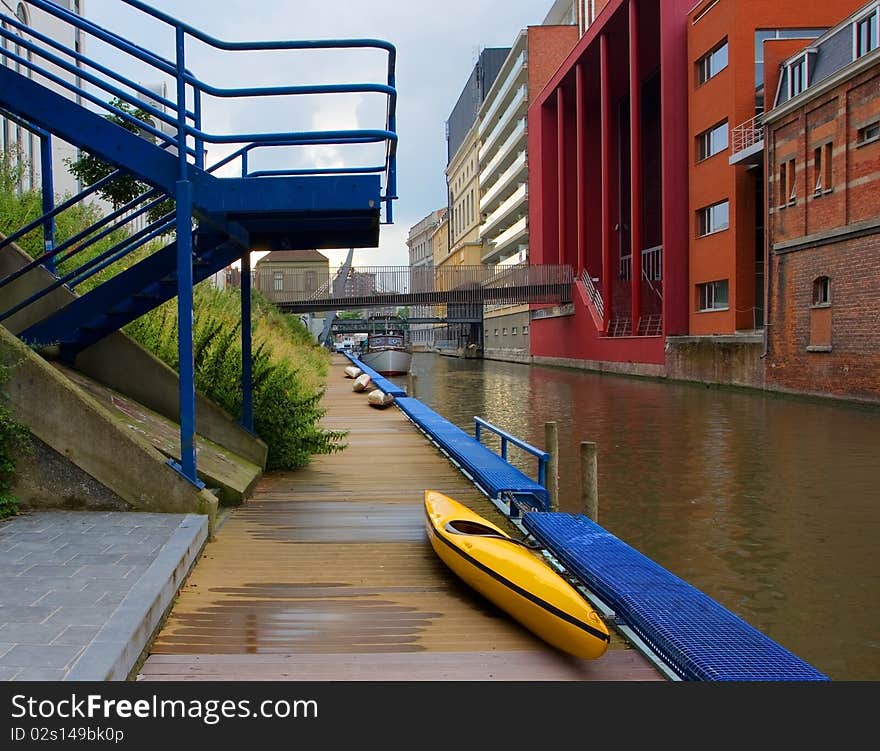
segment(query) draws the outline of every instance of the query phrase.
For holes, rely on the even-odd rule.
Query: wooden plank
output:
[[[634,651],[618,649],[609,652],[599,660],[578,660],[550,650],[469,652],[375,653],[308,655],[156,655],[145,666],[140,679],[150,681],[177,680],[222,680],[233,672],[242,680],[349,681],[465,680],[600,681],[658,680],[658,676]]]
[[[187,580],[141,671],[139,680],[484,680],[665,680],[642,655],[615,634],[608,651],[600,660],[578,661],[549,647],[456,578],[433,553],[424,531],[423,493],[426,488],[441,490],[516,534],[518,530],[395,408],[378,410],[369,406],[363,393],[354,393],[342,370],[348,361],[337,355],[332,365],[324,399],[326,428],[349,430],[344,451],[318,456],[302,471],[269,473],[260,480],[251,499],[230,513]]]

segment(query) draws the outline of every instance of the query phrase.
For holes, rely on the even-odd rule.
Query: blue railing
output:
[[[121,75],[60,42],[35,31],[10,14],[0,14],[7,28],[0,28],[1,37],[23,51],[20,55],[4,43],[0,55],[129,123],[156,138],[160,144],[176,147],[181,165],[181,178],[186,177],[187,161],[204,170],[204,144],[243,144],[232,157],[243,157],[241,176],[361,173],[384,173],[384,202],[386,224],[393,221],[392,201],[397,198],[396,49],[391,43],[374,39],[363,39],[244,42],[228,42],[212,37],[138,0],[119,0],[169,26],[175,35],[175,60],[167,59],[93,23],[49,0],[29,0],[30,4],[175,80],[174,95],[165,97]],[[381,83],[366,83],[226,88],[216,87],[196,77],[186,66],[186,42],[191,39],[225,52],[298,51],[337,49],[376,49],[388,54],[386,80]],[[202,128],[203,96],[234,99],[365,93],[381,94],[387,98],[384,127],[369,129],[248,133],[216,133]],[[358,167],[301,169],[295,167],[249,172],[245,156],[256,147],[343,145],[385,142],[385,163]],[[100,93],[140,109],[158,122],[150,125],[104,100]],[[72,75],[72,81],[45,68],[47,63]],[[87,90],[82,83],[91,84],[100,94]],[[161,129],[162,122],[174,136]]]
[[[474,416],[475,428],[475,438],[478,443],[482,443],[481,438],[483,427],[500,437],[500,456],[509,463],[508,454],[508,443],[536,457],[538,461],[538,473],[537,482],[546,488],[546,468],[550,458],[550,454],[527,443],[482,418]]]

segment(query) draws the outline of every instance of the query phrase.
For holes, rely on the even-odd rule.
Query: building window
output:
[[[700,311],[724,310],[728,309],[728,280],[720,280],[697,285],[698,295],[698,305]]]
[[[728,148],[728,125],[727,120],[701,133],[697,137],[697,160],[701,161],[721,152]]]
[[[812,303],[813,307],[830,305],[831,301],[830,290],[830,278],[826,276],[820,276],[814,280],[813,284],[812,299]]]
[[[795,204],[797,196],[795,174],[796,176],[796,165],[794,159],[790,159],[779,165],[779,200],[778,205],[782,207]]]
[[[880,121],[875,121],[859,129],[857,133],[857,144],[861,145],[880,140]]]
[[[810,337],[807,352],[832,352],[832,319],[830,279],[827,275],[815,278],[812,284],[812,303],[810,313]]]
[[[494,329],[494,336],[499,336],[499,329],[495,328],[497,329]]]
[[[820,194],[832,190],[833,186],[833,163],[832,159],[833,153],[833,144],[830,142],[814,149],[814,190],[815,194]]]
[[[704,236],[727,229],[729,226],[729,201],[726,200],[698,210],[698,228],[699,236]]]
[[[528,335],[529,331],[529,327],[528,325],[524,325],[522,328],[522,334],[524,335]]]
[[[503,327],[502,331],[502,335],[505,336],[507,336],[508,332],[507,327]]]
[[[279,271],[275,271],[273,275],[273,285],[274,291],[283,291],[283,272]]]
[[[517,335],[518,331],[518,327],[514,326],[511,330],[511,335]]]
[[[697,68],[697,81],[698,85],[704,84],[710,79],[714,77],[728,65],[728,43],[726,38],[722,42],[698,60],[696,64]]]
[[[807,88],[808,84],[808,74],[807,57],[804,55],[788,65],[788,84],[789,98],[796,96]]]
[[[854,26],[854,57],[859,58],[878,47],[878,13],[880,9],[874,7],[869,14],[856,22]]]

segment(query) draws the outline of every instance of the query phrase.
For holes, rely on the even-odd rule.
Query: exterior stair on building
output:
[[[627,337],[632,336],[632,323],[631,318],[616,316],[611,319],[606,336],[613,337]]]
[[[117,0],[156,29],[155,49],[174,49],[171,59],[100,26],[53,0],[28,0],[30,5],[53,24],[53,38],[38,31],[0,5],[0,114],[40,138],[43,215],[0,238],[0,325],[20,341],[75,368],[85,361],[119,385],[114,363],[122,347],[132,362],[145,362],[146,355],[125,343],[122,327],[162,304],[179,296],[177,393],[156,395],[157,411],[179,425],[180,447],[167,463],[201,492],[196,456],[196,407],[201,421],[206,411],[194,388],[192,287],[240,258],[247,285],[242,286],[242,411],[239,428],[254,439],[250,289],[250,251],[378,247],[382,208],[386,224],[392,222],[392,202],[396,197],[396,49],[385,41],[368,39],[231,42],[215,39],[140,0]],[[187,48],[195,44],[219,54],[307,54],[311,50],[372,49],[387,57],[386,79],[381,82],[222,88],[199,79],[188,67]],[[384,122],[380,128],[290,132],[280,100],[338,94],[385,97]],[[78,204],[84,205],[113,179],[130,176],[147,192],[96,221],[89,229],[56,244],[55,217]],[[56,138],[106,163],[115,172],[57,204],[52,184],[52,140]],[[258,101],[271,104],[260,133],[228,133],[209,129],[202,121],[202,98],[212,97],[253,109]],[[384,159],[380,165],[305,168],[290,157],[290,150],[332,145],[340,154],[348,145],[381,145]],[[83,53],[81,38],[100,40],[99,48],[109,48],[121,71],[137,66],[141,74],[174,79],[162,95]],[[23,262],[18,242],[32,232],[42,232],[46,254]],[[39,370],[61,402],[70,395],[55,371]],[[240,437],[217,417],[208,421],[234,444],[241,444]],[[272,169],[256,170],[248,155],[259,148]],[[152,215],[168,198],[175,202],[175,210],[156,220]],[[206,168],[206,147],[229,154]],[[151,216],[146,226],[136,229],[144,215]],[[278,112],[282,128],[271,130]],[[188,499],[193,511],[204,503]],[[52,407],[41,402],[27,407]]]
[[[637,332],[637,336],[658,336],[662,335],[662,315],[658,314],[653,314],[640,317]]]

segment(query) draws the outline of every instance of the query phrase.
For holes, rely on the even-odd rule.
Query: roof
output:
[[[329,263],[329,259],[317,250],[310,249],[304,250],[281,250],[271,251],[257,261],[257,266],[264,263],[291,262],[324,262]]]

